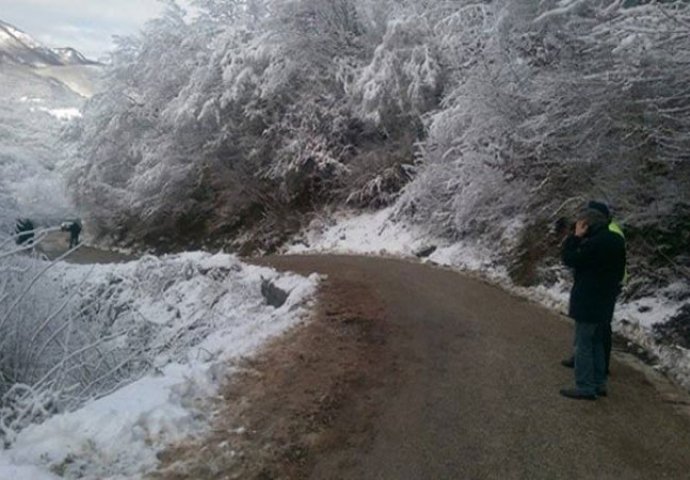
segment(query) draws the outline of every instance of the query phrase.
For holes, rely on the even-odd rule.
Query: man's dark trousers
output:
[[[604,325],[603,332],[603,338],[605,357],[605,364],[607,376],[610,371],[610,360],[612,349],[612,318]],[[574,350],[577,346],[577,334],[574,339]],[[575,359],[575,355],[574,354],[571,361],[574,363]]]
[[[577,389],[581,394],[594,395],[598,392],[605,391],[606,387],[606,358],[604,341],[606,325],[602,323],[598,323],[576,322],[575,376]]]

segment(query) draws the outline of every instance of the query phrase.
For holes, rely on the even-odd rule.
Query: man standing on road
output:
[[[589,201],[587,208],[597,210],[607,217],[608,221],[608,229],[612,232],[620,236],[625,242],[625,235],[620,225],[613,220],[611,213],[607,205],[601,202],[593,201]],[[612,348],[612,323],[615,304],[611,304],[611,311],[605,326],[604,335],[605,357],[606,371],[608,376],[609,372],[610,359]],[[557,233],[563,235],[568,229],[567,224],[567,220],[563,218],[558,221],[557,228]],[[569,358],[562,361],[561,364],[568,368],[574,368],[575,357],[574,355]],[[623,283],[627,282],[627,273],[625,271]]]
[[[17,234],[16,238],[16,242],[18,245],[31,244],[34,239],[34,232],[35,228],[33,222],[28,219],[17,219],[16,223],[15,232]]]
[[[77,247],[79,244],[79,236],[82,229],[80,220],[75,220],[70,222],[66,222],[61,225],[61,230],[69,232],[70,236],[70,240],[69,247],[71,249]]]
[[[609,229],[610,220],[603,212],[590,206],[580,216],[576,223],[575,230],[563,243],[562,257],[565,264],[574,269],[574,283],[571,293],[569,314],[576,322],[575,373],[576,389],[562,389],[560,393],[567,398],[594,400],[599,396],[606,396],[606,361],[605,344],[606,330],[624,279],[626,256],[624,238]]]
[[[79,236],[81,232],[82,228],[78,219],[72,222],[69,230],[70,232],[70,248],[76,248],[79,244]]]

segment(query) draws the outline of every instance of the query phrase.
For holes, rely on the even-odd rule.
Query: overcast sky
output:
[[[49,47],[73,47],[92,58],[98,58],[112,47],[112,35],[124,35],[134,33],[149,19],[156,15],[162,8],[158,0],[0,0],[0,20],[5,21],[26,32]]]

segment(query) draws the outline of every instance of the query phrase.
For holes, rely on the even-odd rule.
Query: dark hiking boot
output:
[[[579,391],[575,389],[561,389],[560,392],[561,395],[567,398],[578,400],[596,400],[597,396],[593,394],[587,394]]]
[[[597,389],[596,394],[596,396],[601,397],[607,397],[608,394],[606,389]]]
[[[563,360],[560,362],[562,366],[566,367],[567,368],[574,368],[575,364],[574,357],[570,357],[570,358]]]

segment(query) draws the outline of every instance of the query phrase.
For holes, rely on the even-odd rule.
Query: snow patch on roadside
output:
[[[386,255],[412,258],[417,256],[422,251],[433,247],[433,251],[424,260],[438,265],[463,269],[469,271],[480,271],[491,278],[499,280],[507,277],[507,271],[498,265],[496,257],[487,249],[481,248],[468,242],[450,242],[444,239],[430,237],[423,228],[396,220],[394,207],[390,207],[379,212],[362,214],[342,213],[332,221],[316,219],[303,234],[295,238],[285,251],[286,254],[322,253],[372,255]]]
[[[308,253],[324,253],[397,256],[405,258],[414,258],[420,252],[431,247],[436,249],[423,261],[478,275],[518,295],[528,298],[563,314],[567,313],[570,283],[562,279],[550,286],[520,287],[513,284],[505,267],[492,249],[465,241],[451,242],[431,236],[420,227],[397,220],[394,206],[374,213],[358,214],[342,213],[332,221],[317,220],[286,249],[287,253],[295,254]],[[658,361],[658,367],[686,389],[690,390],[690,351],[679,346],[664,344],[658,341],[653,330],[653,326],[667,322],[682,308],[683,302],[674,299],[674,293],[680,286],[672,286],[653,296],[617,305],[613,326],[615,331],[653,355]],[[520,219],[513,219],[504,225],[504,242],[514,238],[521,224]]]
[[[288,247],[287,253],[294,254],[312,252],[362,254],[393,255],[412,256],[415,248],[423,242],[423,236],[422,231],[410,226],[392,221],[391,217],[392,213],[390,208],[373,213],[367,213],[359,215],[344,213],[331,222],[320,219],[315,220],[307,230],[303,237],[295,239],[292,245]]]
[[[307,278],[241,263],[236,257],[222,254],[187,253],[175,256],[147,257],[127,264],[86,266],[58,264],[46,274],[43,285],[69,292],[81,283],[83,292],[77,302],[88,300],[101,312],[106,310],[113,323],[108,329],[130,332],[136,327],[137,337],[121,336],[107,346],[126,349],[133,342],[140,342],[148,357],[141,360],[151,364],[139,378],[109,394],[98,396],[74,411],[55,415],[40,424],[33,424],[20,431],[10,449],[0,452],[0,479],[35,480],[60,478],[111,479],[140,478],[158,465],[157,453],[174,441],[203,432],[210,422],[209,402],[240,359],[255,353],[271,338],[294,326],[304,317],[318,281],[317,275]],[[288,293],[287,302],[279,308],[268,307],[261,292],[261,283],[266,280]],[[92,321],[102,321],[95,313]]]
[[[81,111],[76,108],[55,108],[53,109],[44,107],[40,107],[37,109],[33,108],[29,109],[33,112],[38,111],[46,113],[51,116],[61,121],[67,122],[82,117]]]

